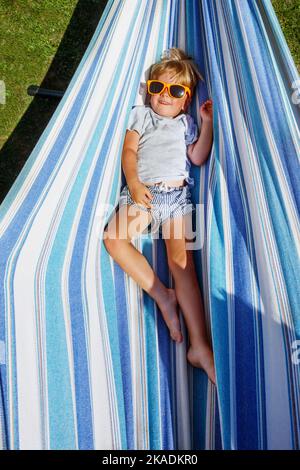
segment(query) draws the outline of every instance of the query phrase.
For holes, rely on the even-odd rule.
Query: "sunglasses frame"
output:
[[[184,88],[185,92],[185,94],[188,94],[190,98],[191,96],[191,92],[190,88],[184,85],[177,83],[167,83],[162,81],[162,80],[153,79],[151,80],[147,80],[147,90],[150,95],[161,95],[167,87],[169,95],[170,96],[176,99],[181,99],[184,97],[176,97],[171,94],[170,89],[171,86],[180,86]],[[152,82],[159,82],[163,84],[164,85],[161,91],[162,92],[156,93],[150,92],[150,86]]]

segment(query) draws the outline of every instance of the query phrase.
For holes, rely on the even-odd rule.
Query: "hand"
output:
[[[148,187],[139,181],[135,181],[134,183],[128,184],[128,186],[131,196],[135,203],[142,205],[151,209],[153,207],[151,203],[149,202],[149,198],[151,201],[153,197]]]
[[[200,108],[200,115],[203,121],[210,122],[212,122],[213,118],[213,106],[211,98],[202,104]]]

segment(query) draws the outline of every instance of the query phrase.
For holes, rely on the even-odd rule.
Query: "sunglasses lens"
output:
[[[170,92],[173,97],[178,98],[182,98],[185,94],[185,90],[182,86],[178,85],[171,85],[170,88]]]
[[[154,81],[150,83],[149,87],[149,91],[150,93],[159,94],[162,90],[164,86],[163,83],[162,83],[158,81]]]

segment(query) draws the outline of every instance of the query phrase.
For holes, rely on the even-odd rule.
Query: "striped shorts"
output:
[[[125,185],[120,194],[119,207],[126,205],[131,205],[144,211],[151,213],[152,217],[151,223],[154,224],[153,232],[157,230],[167,219],[185,215],[196,210],[190,199],[191,195],[190,190],[188,185],[170,188],[162,185],[152,185],[147,186],[153,197],[150,203],[154,206],[151,208],[145,207],[144,205],[135,203],[132,198],[129,189],[127,185]]]

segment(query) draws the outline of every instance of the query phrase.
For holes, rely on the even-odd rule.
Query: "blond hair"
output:
[[[198,80],[204,80],[192,58],[186,54],[182,49],[173,47],[173,48],[168,49],[162,54],[160,62],[158,62],[152,65],[150,70],[149,79],[158,79],[159,76],[165,72],[175,72],[174,78],[176,78],[176,81],[190,88],[192,93],[192,95],[197,84]]]

